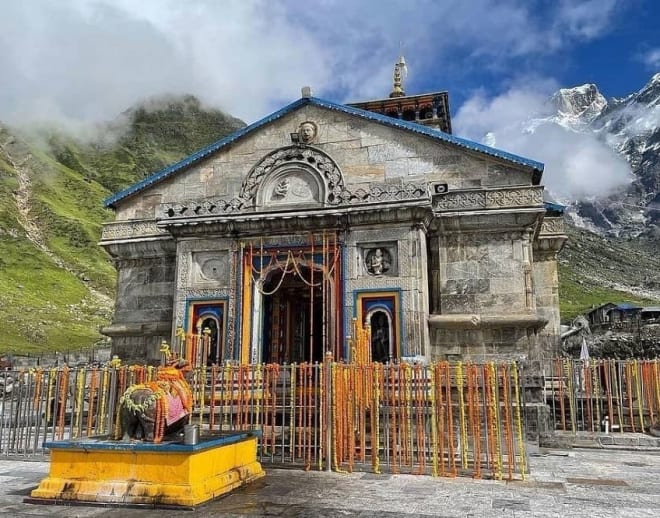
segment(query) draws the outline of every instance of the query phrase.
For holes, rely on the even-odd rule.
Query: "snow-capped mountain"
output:
[[[587,84],[569,89],[561,89],[552,96],[551,101],[557,111],[556,115],[552,117],[552,121],[570,129],[580,130],[591,124],[602,112],[607,105],[607,101],[594,84]]]
[[[593,133],[629,162],[632,173],[632,182],[615,193],[607,196],[571,203],[569,212],[577,224],[609,234],[632,237],[644,236],[660,240],[660,74],[658,73],[640,90],[622,99],[606,99],[593,83],[560,90],[552,96],[551,103],[556,111],[552,116],[545,118],[544,123],[555,123],[569,130],[581,133]]]

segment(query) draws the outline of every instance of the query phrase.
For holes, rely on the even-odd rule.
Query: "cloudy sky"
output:
[[[655,0],[364,0],[75,0],[0,0],[0,120],[12,123],[47,120],[94,122],[111,119],[140,99],[166,93],[190,93],[251,123],[299,97],[302,85],[311,85],[316,96],[339,102],[383,97],[389,94],[393,64],[402,45],[409,67],[407,93],[448,90],[457,134],[480,141],[488,131],[496,136],[496,146],[547,162],[547,153],[537,150],[538,144],[510,136],[520,120],[542,109],[542,101],[557,88],[595,82],[606,96],[623,96],[641,88],[660,67],[660,7]]]

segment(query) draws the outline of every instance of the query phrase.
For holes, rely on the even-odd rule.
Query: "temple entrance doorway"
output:
[[[324,345],[330,342],[329,330],[333,327],[330,321],[331,315],[328,309],[329,293],[324,293],[321,273],[317,271],[312,272],[311,268],[300,266],[295,272],[287,273],[280,269],[273,271],[263,286],[263,319],[262,358],[265,363],[291,363],[314,362],[323,360]]]

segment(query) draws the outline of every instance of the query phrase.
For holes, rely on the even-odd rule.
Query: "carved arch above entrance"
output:
[[[341,202],[341,194],[344,190],[344,180],[341,171],[335,162],[324,152],[308,146],[289,146],[270,153],[254,166],[244,181],[239,197],[243,201],[245,206],[251,206],[256,209],[263,208],[280,208],[288,206],[334,206]]]

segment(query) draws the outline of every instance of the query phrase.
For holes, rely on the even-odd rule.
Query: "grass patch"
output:
[[[600,286],[594,282],[577,275],[571,267],[566,265],[560,265],[559,272],[560,277],[559,295],[561,316],[562,320],[569,320],[594,308],[608,302],[618,303],[623,302],[631,302],[643,306],[658,303],[653,299],[636,297],[630,293]]]
[[[0,301],[0,353],[37,354],[54,350],[66,351],[89,347],[101,338],[97,328],[107,322],[107,314],[92,302],[86,284],[73,274],[59,267],[45,254],[37,249],[24,237],[0,236],[0,246],[4,252],[2,274],[0,278],[0,292],[4,294]]]

